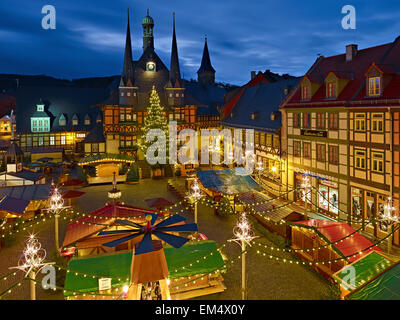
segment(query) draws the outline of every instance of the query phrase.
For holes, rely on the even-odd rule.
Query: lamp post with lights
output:
[[[195,178],[191,185],[191,192],[189,193],[189,197],[193,199],[194,203],[194,221],[197,225],[198,221],[198,202],[201,197],[202,197],[199,184],[197,178]]]
[[[59,214],[61,210],[67,208],[65,207],[64,206],[64,201],[57,187],[53,185],[53,190],[50,196],[49,201],[49,206],[48,210],[54,214],[55,220],[55,243],[57,251],[58,253],[59,249],[59,225],[58,220],[60,216]]]
[[[34,235],[30,235],[26,242],[26,246],[23,251],[23,254],[18,262],[18,266],[14,267],[10,267],[9,269],[17,269],[25,272],[25,279],[29,276],[30,282],[30,296],[31,300],[36,300],[36,275],[44,266],[49,265],[55,264],[54,262],[44,263],[44,260],[46,256],[46,252]]]
[[[239,218],[236,225],[233,230],[233,233],[235,238],[227,241],[232,241],[237,243],[241,246],[242,272],[242,285],[241,289],[242,295],[242,300],[245,300],[246,296],[246,259],[245,261],[246,253],[246,244],[251,246],[251,241],[256,237],[253,232],[250,224],[248,220],[245,212],[243,212]]]
[[[304,212],[305,220],[309,219],[308,218],[308,193],[310,189],[311,186],[310,185],[309,177],[306,175],[304,175],[303,178],[302,186],[304,189]]]
[[[393,229],[393,224],[399,222],[399,218],[391,214],[395,211],[395,207],[393,206],[391,197],[387,197],[387,203],[384,205],[383,210],[384,208],[383,213],[379,216],[380,220],[381,220],[387,223],[388,227],[388,233],[389,233],[387,249],[387,253],[391,252],[393,233],[392,235]]]

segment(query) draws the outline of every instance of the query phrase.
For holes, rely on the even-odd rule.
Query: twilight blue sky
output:
[[[155,46],[157,52],[169,68],[172,28],[172,12],[176,11],[176,23],[179,53],[182,73],[188,79],[197,77],[196,72],[200,64],[204,35],[207,34],[212,63],[217,72],[215,80],[239,84],[249,81],[251,70],[265,70],[296,75],[304,74],[319,54],[327,56],[343,53],[346,44],[357,43],[362,48],[392,41],[400,34],[400,1],[378,0],[246,0],[150,0],[146,1],[128,0],[0,0],[0,73],[43,74],[64,78],[72,78],[121,74],[126,26],[126,8],[131,8],[131,28],[134,59],[138,59],[141,53],[141,19],[146,15],[146,8],[150,8],[150,14],[155,21]],[[341,7],[347,4],[355,5],[357,16],[357,30],[343,30],[341,26]],[[42,30],[41,25],[41,7],[47,4],[54,5],[57,11],[57,21],[56,30]]]

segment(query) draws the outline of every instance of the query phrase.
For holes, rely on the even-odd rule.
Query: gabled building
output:
[[[123,69],[118,90],[102,107],[104,115],[104,126],[107,148],[107,152],[128,154],[137,157],[138,141],[141,136],[141,128],[144,122],[149,104],[150,91],[154,85],[160,98],[160,104],[164,107],[167,119],[177,121],[179,130],[185,128],[191,128],[195,129],[198,118],[197,110],[201,109],[201,119],[205,123],[211,123],[217,125],[219,118],[218,105],[222,105],[223,99],[226,89],[214,83],[215,71],[211,65],[207,42],[205,44],[202,64],[198,72],[198,82],[184,80],[181,74],[178,50],[178,44],[175,27],[175,14],[173,18],[171,56],[169,69],[159,57],[154,46],[154,21],[147,10],[147,14],[142,21],[143,34],[142,55],[135,61],[132,55],[132,47],[129,14],[126,35]],[[144,160],[143,155],[139,154],[138,160]]]
[[[357,45],[347,45],[344,53],[329,57],[320,56],[311,67],[293,92],[282,105],[284,134],[287,138],[285,145],[288,155],[288,170],[287,181],[290,186],[300,186],[305,175],[310,176],[314,190],[310,200],[320,212],[353,222],[361,221],[366,230],[380,237],[386,235],[389,227],[383,222],[367,223],[379,216],[392,198],[398,216],[399,192],[399,120],[400,94],[398,81],[400,68],[400,38],[393,42],[360,50]],[[393,242],[399,245],[399,236],[396,232]]]
[[[33,149],[44,148],[63,148],[66,155],[72,156],[76,155],[79,156],[84,154],[83,141],[92,129],[103,120],[102,111],[97,105],[103,102],[109,97],[110,93],[108,89],[102,88],[82,88],[75,86],[61,86],[57,87],[20,87],[17,91],[17,133],[19,136],[20,146],[22,150],[28,153]]]
[[[282,153],[281,144],[281,115],[279,111],[279,106],[292,90],[299,82],[298,78],[285,75],[280,76],[267,70],[265,73],[252,74],[252,78],[247,84],[240,88],[235,90],[235,94],[231,96],[223,111],[224,116],[221,122],[222,127],[233,129],[253,129],[255,134],[254,139],[254,144],[256,156],[256,162],[260,162],[270,175],[264,175],[264,179],[274,188],[268,190],[274,193],[274,189],[279,192],[279,184],[272,180],[276,179],[281,180],[282,171],[285,167],[285,161]]]

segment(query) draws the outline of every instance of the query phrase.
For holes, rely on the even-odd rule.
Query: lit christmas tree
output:
[[[147,110],[147,115],[144,119],[144,125],[142,128],[142,133],[141,140],[139,145],[144,154],[146,154],[148,147],[154,143],[155,141],[150,142],[146,141],[146,136],[148,132],[152,129],[161,129],[165,133],[166,137],[166,148],[167,146],[166,154],[168,154],[168,125],[164,109],[160,104],[160,99],[158,94],[154,86],[153,86],[150,97],[150,104]]]

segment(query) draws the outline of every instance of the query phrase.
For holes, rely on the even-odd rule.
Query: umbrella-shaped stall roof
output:
[[[168,206],[170,206],[174,204],[174,203],[162,197],[157,197],[159,198],[153,198],[144,200],[149,207],[158,209],[160,210]]]

